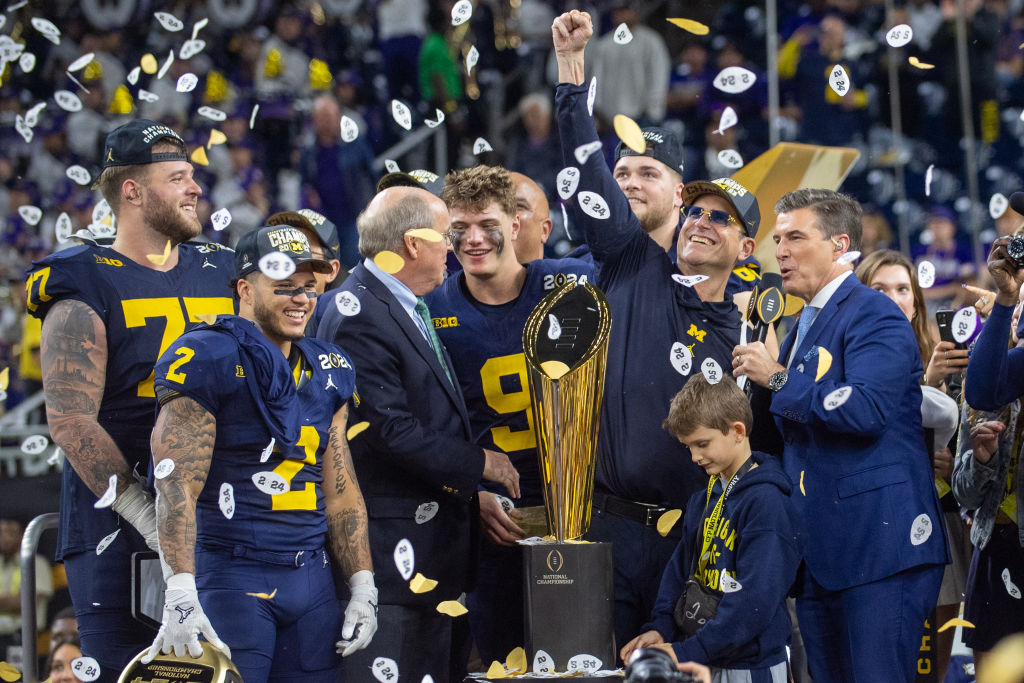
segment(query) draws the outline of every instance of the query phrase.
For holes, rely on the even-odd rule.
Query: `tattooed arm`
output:
[[[169,475],[155,481],[157,492],[157,525],[163,558],[175,574],[195,572],[194,550],[196,539],[196,502],[204,487],[211,462],[216,435],[216,422],[213,416],[193,399],[180,395],[161,406],[151,439],[154,464],[169,458],[175,466]]]
[[[363,498],[356,479],[346,435],[348,404],[335,413],[329,432],[329,439],[323,463],[324,495],[331,552],[335,559],[339,563],[344,576],[349,577],[359,570],[372,570],[368,536],[368,520]]]

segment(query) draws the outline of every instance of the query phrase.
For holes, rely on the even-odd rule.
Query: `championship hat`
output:
[[[313,258],[307,237],[298,229],[288,225],[277,226],[266,226],[243,235],[235,248],[235,257],[236,277],[241,278],[259,269],[260,259],[268,254],[279,252],[289,257],[296,266],[310,262],[314,271],[329,274],[334,270],[328,261]]]
[[[641,155],[621,141],[616,146],[614,154],[615,163],[623,156],[646,156],[656,159],[681,175],[683,171],[683,146],[678,136],[673,132],[667,129],[658,127],[645,127],[640,130],[646,143],[645,152]]]
[[[166,161],[189,161],[187,154],[178,151],[154,153],[152,149],[162,139],[171,138],[185,146],[183,139],[171,128],[148,119],[135,119],[113,130],[106,136],[102,165],[103,169],[119,166],[147,164]]]
[[[730,178],[719,178],[711,181],[692,181],[685,184],[682,195],[684,205],[689,206],[698,198],[705,195],[712,195],[720,197],[730,204],[741,223],[747,237],[756,237],[761,218],[757,200],[754,194],[738,183]]]

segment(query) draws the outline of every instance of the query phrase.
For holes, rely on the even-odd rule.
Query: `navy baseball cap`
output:
[[[641,155],[620,141],[615,149],[614,156],[615,163],[623,156],[647,156],[660,161],[674,171],[683,174],[683,146],[678,136],[673,132],[667,129],[659,127],[647,127],[640,129],[646,142],[646,151]]]
[[[179,151],[155,153],[151,150],[157,143],[166,138],[171,138],[185,146],[183,139],[172,129],[164,125],[148,119],[136,119],[113,130],[106,137],[102,168],[131,165],[140,165],[168,161],[189,161],[186,153]]]
[[[297,211],[283,211],[273,214],[267,218],[267,224],[272,226],[287,225],[298,228],[308,229],[316,235],[318,240],[325,250],[325,256],[329,259],[340,260],[340,244],[336,226],[325,216],[315,211],[308,209],[301,209]]]
[[[262,257],[274,252],[281,252],[288,256],[297,266],[306,263],[311,263],[314,271],[329,274],[334,270],[328,261],[314,258],[307,238],[299,229],[289,225],[278,225],[276,226],[266,226],[250,232],[242,236],[235,248],[235,257],[236,277],[241,278],[259,269],[259,262]]]
[[[740,184],[730,178],[719,178],[711,181],[700,180],[686,183],[683,189],[682,198],[685,206],[690,206],[699,196],[712,195],[720,197],[731,205],[740,221],[747,237],[756,237],[761,218],[758,204],[755,195]]]
[[[377,194],[390,187],[402,186],[417,187],[426,190],[439,197],[444,185],[444,180],[437,174],[421,169],[408,172],[391,172],[384,175],[378,182],[376,189]]]

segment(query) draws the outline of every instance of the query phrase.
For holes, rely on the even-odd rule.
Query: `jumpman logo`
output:
[[[194,606],[186,608],[182,608],[181,606],[176,606],[175,610],[180,613],[179,624],[183,624],[187,618],[191,615],[195,608]]]
[[[337,389],[337,387],[333,381],[333,377],[332,375],[328,375],[328,381],[325,387],[325,390],[329,389],[333,387],[333,388]]]

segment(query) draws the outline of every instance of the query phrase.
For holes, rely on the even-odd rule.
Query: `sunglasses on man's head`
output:
[[[707,209],[697,206],[685,206],[682,211],[685,217],[697,221],[704,215],[708,216],[710,223],[716,227],[726,227],[731,223],[739,225],[735,218],[728,212],[715,209]]]

